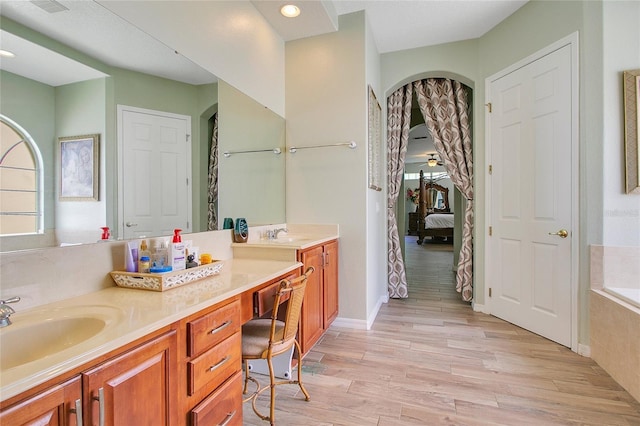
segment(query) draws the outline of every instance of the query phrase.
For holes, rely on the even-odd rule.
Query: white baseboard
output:
[[[480,312],[482,313],[489,314],[488,309],[488,308],[486,305],[477,303],[476,302],[472,302],[472,309],[476,312]]]
[[[348,318],[337,317],[333,322],[332,326],[344,328],[367,330],[367,321]]]
[[[350,318],[337,317],[331,325],[338,327],[366,330],[370,330],[374,322],[381,307],[383,303],[388,303],[389,298],[388,294],[380,297],[376,304],[376,305],[372,312],[369,316],[367,320],[352,319]]]
[[[585,357],[591,358],[591,350],[589,345],[579,344],[578,343],[578,348],[577,353]]]

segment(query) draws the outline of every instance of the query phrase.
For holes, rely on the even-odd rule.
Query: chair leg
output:
[[[301,348],[297,340],[294,340],[295,346],[297,351],[297,355],[298,363],[297,370],[298,379],[297,381],[299,386],[301,390],[305,396],[305,400],[308,401],[310,400],[310,397],[302,382],[302,365]]]
[[[244,383],[243,394],[246,394],[247,392],[249,377],[249,371],[248,360],[246,359],[244,360],[245,378]]]
[[[267,356],[267,362],[269,371],[270,379],[270,414],[269,418],[271,426],[275,425],[275,402],[276,390],[275,375],[273,369],[272,358]]]

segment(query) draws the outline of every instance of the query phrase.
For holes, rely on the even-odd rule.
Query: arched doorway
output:
[[[397,89],[389,94],[387,101],[387,140],[389,193],[388,205],[389,295],[393,298],[407,298],[406,278],[397,223],[398,203],[399,195],[404,189],[402,177],[404,173],[406,155],[410,128],[422,117],[433,137],[437,155],[442,159],[445,167],[455,185],[464,196],[464,216],[462,230],[461,252],[456,279],[456,287],[465,301],[471,301],[473,294],[473,283],[472,268],[473,260],[472,243],[473,221],[473,165],[471,124],[473,92],[471,87],[456,79],[431,75],[425,78],[399,84]],[[404,210],[400,204],[400,213]]]

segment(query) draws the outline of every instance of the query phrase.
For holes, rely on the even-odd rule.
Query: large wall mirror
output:
[[[175,225],[193,233],[209,230],[209,209],[214,209],[220,229],[223,217],[246,217],[250,225],[285,222],[285,154],[275,154],[273,150],[279,147],[284,152],[284,119],[160,42],[154,39],[95,2],[60,1],[60,5],[68,9],[53,13],[44,11],[31,2],[3,1],[0,19],[2,49],[24,51],[13,59],[24,59],[30,55],[36,62],[24,67],[13,65],[10,58],[0,61],[1,85],[0,113],[18,123],[36,143],[42,157],[44,182],[41,188],[44,225],[42,232],[34,235],[0,236],[0,251],[96,242],[100,238],[102,226],[110,226],[114,238],[123,238],[127,220],[123,215],[122,192],[131,183],[123,179],[118,116],[117,109],[120,105],[190,117],[190,173],[187,184],[191,206],[188,223]],[[59,193],[61,161],[59,138],[90,134],[100,134],[96,175],[99,182],[98,201],[78,201],[60,200]],[[218,145],[217,201],[210,198],[208,172],[214,140]],[[123,50],[118,63],[99,53],[112,48],[119,41]],[[225,157],[223,152],[256,151]],[[71,27],[85,32],[87,40],[73,32]],[[165,235],[163,230],[156,234],[140,234],[149,237]],[[216,116],[218,121],[217,138],[213,128]]]

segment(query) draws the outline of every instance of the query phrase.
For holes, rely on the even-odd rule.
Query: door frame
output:
[[[123,167],[124,161],[123,157],[124,149],[124,137],[123,116],[125,112],[132,112],[177,119],[185,120],[187,124],[186,130],[188,143],[187,144],[186,155],[188,159],[188,165],[187,176],[191,184],[193,177],[193,162],[191,142],[192,127],[191,126],[191,116],[162,111],[117,104],[116,124],[117,132],[117,181],[115,186],[117,194],[117,209],[116,226],[119,237],[124,236],[124,188],[122,184],[124,177],[124,172]],[[192,188],[187,192],[188,202],[188,219],[191,225],[191,229],[194,229],[193,218],[193,211]]]
[[[501,78],[565,46],[571,47],[571,147],[571,185],[572,189],[571,200],[571,307],[571,350],[579,353],[578,336],[578,304],[579,234],[579,91],[579,44],[578,32],[574,32],[496,73],[485,79],[485,106],[491,102],[491,95],[490,90],[492,82]],[[492,259],[490,236],[488,234],[491,218],[492,209],[491,202],[492,193],[491,177],[489,170],[491,155],[491,119],[490,114],[485,109],[485,156],[487,164],[485,168],[485,216],[488,222],[485,231],[484,287],[485,313],[491,314],[491,300],[489,296],[490,278],[493,274],[491,269]]]

